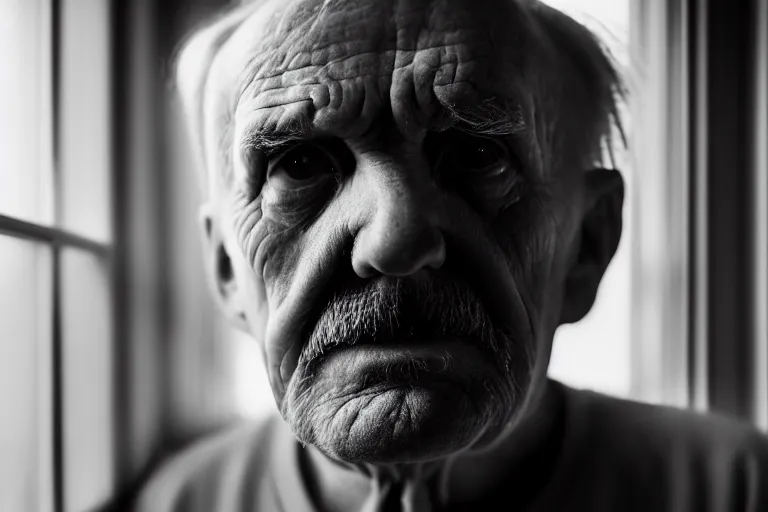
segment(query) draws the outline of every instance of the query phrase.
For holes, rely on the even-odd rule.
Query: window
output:
[[[114,485],[113,362],[111,159],[109,2],[98,0],[0,0],[0,141],[0,406],[4,415],[0,427],[0,510],[80,512],[98,507],[112,496]]]
[[[624,53],[630,74],[631,160],[633,170],[628,188],[627,227],[622,245],[631,247],[623,280],[628,278],[631,303],[603,305],[601,295],[587,322],[572,329],[581,331],[573,345],[602,336],[616,318],[609,314],[590,331],[590,322],[611,309],[629,307],[627,348],[618,359],[601,361],[599,373],[608,372],[625,361],[629,383],[620,383],[632,398],[730,414],[768,427],[768,324],[765,319],[768,300],[768,212],[767,128],[768,122],[766,39],[768,35],[768,4],[760,0],[744,1],[633,0],[629,2],[546,0],[560,7],[583,9],[611,29],[613,11],[628,21]],[[585,364],[573,364],[579,354],[564,357],[563,338],[569,331],[560,331],[553,358],[553,373],[580,380],[587,387],[607,388],[579,368],[593,366],[605,350],[584,357]],[[621,248],[599,294],[606,297],[622,262]],[[610,301],[621,296],[611,290]]]

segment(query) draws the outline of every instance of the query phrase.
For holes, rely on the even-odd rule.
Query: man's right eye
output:
[[[273,182],[277,180],[287,187],[299,187],[309,185],[314,180],[337,175],[339,171],[338,167],[331,155],[318,145],[306,143],[293,147],[278,157],[269,170],[269,179]]]

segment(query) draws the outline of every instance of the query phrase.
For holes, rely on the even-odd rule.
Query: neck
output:
[[[321,509],[331,512],[346,512],[360,509],[374,489],[393,481],[418,483],[423,482],[431,487],[440,501],[445,505],[455,502],[476,502],[513,477],[518,484],[523,477],[527,485],[517,487],[533,493],[539,490],[538,482],[546,482],[556,462],[563,419],[563,401],[561,389],[546,380],[539,397],[533,401],[528,413],[491,446],[480,450],[468,449],[443,458],[427,462],[379,465],[369,464],[351,464],[330,459],[314,447],[305,449],[304,473],[314,499]]]

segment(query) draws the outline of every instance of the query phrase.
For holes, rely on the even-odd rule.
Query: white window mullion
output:
[[[754,324],[755,345],[754,370],[755,420],[761,428],[768,431],[768,1],[757,2],[756,31],[755,71],[754,90],[755,97],[754,142],[754,159],[753,170],[755,182],[754,193],[755,216],[754,223],[755,250],[754,259],[755,294],[754,301]]]

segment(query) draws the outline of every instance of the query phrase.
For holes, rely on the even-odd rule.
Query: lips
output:
[[[369,342],[349,346],[339,347],[318,358],[312,366],[320,376],[327,374],[337,379],[348,376],[347,382],[358,382],[361,391],[379,387],[408,386],[445,381],[459,381],[465,376],[475,374],[478,369],[485,368],[486,374],[489,369],[489,360],[471,343],[458,339],[432,339],[380,344]]]

